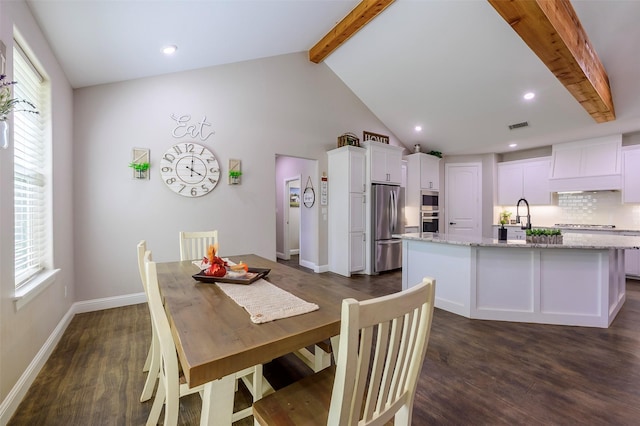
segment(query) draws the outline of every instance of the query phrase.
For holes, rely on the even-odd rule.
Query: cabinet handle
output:
[[[449,225],[456,225],[456,223],[454,222],[449,222]]]

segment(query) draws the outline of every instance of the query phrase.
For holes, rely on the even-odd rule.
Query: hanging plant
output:
[[[11,112],[26,112],[35,114],[39,114],[34,104],[29,101],[24,99],[12,98],[11,90],[11,86],[18,83],[14,81],[6,81],[6,75],[2,74],[0,77],[0,121],[5,121]]]
[[[133,168],[134,170],[138,172],[138,174],[137,178],[140,179],[144,178],[147,170],[149,169],[150,165],[148,162],[137,163],[133,162],[129,164],[129,167]]]

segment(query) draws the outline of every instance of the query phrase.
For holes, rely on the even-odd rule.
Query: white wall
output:
[[[56,281],[17,313],[12,299],[14,294],[13,201],[13,149],[0,150],[0,290],[0,400],[4,400],[57,325],[69,309],[73,300],[74,282],[73,226],[74,222],[72,180],[74,166],[72,148],[72,90],[57,61],[24,2],[20,1],[0,1],[0,38],[7,47],[8,65],[8,75],[11,80],[12,68],[13,31],[14,25],[35,55],[51,83],[52,91],[52,108],[53,168],[52,173],[53,195],[52,221],[54,233],[53,248],[54,267],[62,269]],[[66,286],[67,298],[63,295]]]
[[[76,90],[74,99],[75,243],[77,292],[75,300],[86,300],[141,292],[135,261],[135,244],[145,238],[158,261],[178,259],[178,234],[179,230],[219,229],[221,255],[253,253],[272,259],[276,259],[276,155],[306,158],[318,162],[311,175],[314,186],[318,190],[321,173],[326,169],[326,151],[335,147],[337,136],[348,131],[361,134],[362,130],[390,134],[361,102],[324,64],[316,65],[309,62],[305,52],[174,74]],[[178,140],[171,135],[175,123],[168,117],[172,114],[190,114],[196,120],[206,116],[216,134],[203,142],[217,157],[225,177],[211,193],[201,198],[189,199],[172,193],[160,179],[158,164],[161,155]],[[320,214],[317,202],[312,211],[312,228],[307,257],[317,266],[326,265],[326,221]],[[149,148],[151,152],[151,179],[147,181],[134,180],[128,167],[133,147]],[[227,183],[228,158],[242,159],[242,184],[231,186]]]

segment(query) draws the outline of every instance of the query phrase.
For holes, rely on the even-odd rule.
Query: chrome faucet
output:
[[[528,203],[526,199],[522,198],[518,201],[516,208],[516,220],[515,218],[516,223],[521,223],[521,218],[519,214],[519,207],[522,201],[523,202],[524,202],[526,206],[527,210],[527,216],[526,214],[527,221],[526,226],[521,226],[521,229],[531,229],[531,225],[530,208]]]

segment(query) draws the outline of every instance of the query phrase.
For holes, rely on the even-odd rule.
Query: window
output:
[[[49,239],[50,233],[50,222],[47,214],[49,177],[49,153],[48,138],[45,134],[45,121],[48,115],[47,111],[48,85],[16,40],[13,53],[14,67],[14,80],[18,82],[13,87],[15,98],[28,100],[35,104],[40,113],[14,112],[14,203],[15,225],[15,285],[17,290],[45,269],[50,269],[51,252]]]

